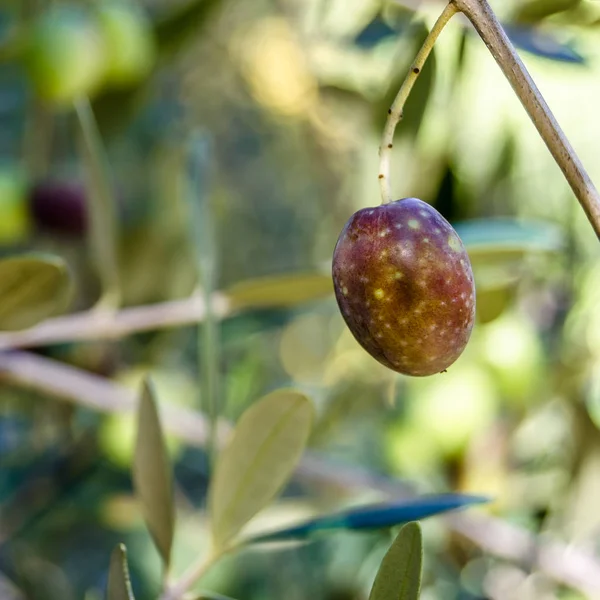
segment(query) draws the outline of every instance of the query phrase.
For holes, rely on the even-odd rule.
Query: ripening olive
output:
[[[415,376],[424,376],[442,372],[460,357],[469,339],[475,318],[475,290],[470,260],[457,233],[441,214],[429,205],[415,198],[407,198],[376,207],[359,210],[347,222],[340,235],[333,256],[333,279],[336,298],[345,322],[359,343],[379,362],[399,373]]]

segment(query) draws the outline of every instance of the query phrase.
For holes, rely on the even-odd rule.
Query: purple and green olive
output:
[[[353,215],[342,230],[334,251],[332,271],[336,298],[345,322],[354,336],[366,351],[386,367],[405,375],[425,376],[443,372],[461,355],[470,337],[475,317],[475,288],[470,260],[457,233],[441,214],[429,205],[415,198],[407,198],[376,207],[362,209]]]

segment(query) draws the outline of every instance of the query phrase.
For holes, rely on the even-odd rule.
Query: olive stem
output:
[[[450,0],[452,4],[469,19],[499,66],[526,110],[575,194],[587,216],[596,234],[600,239],[600,196],[589,176],[513,46],[494,13],[487,0]]]
[[[404,106],[417,79],[441,32],[453,15],[458,12],[458,8],[451,2],[446,7],[429,33],[417,55],[393,103],[388,111],[388,115],[383,132],[380,150],[379,180],[383,205],[392,201],[390,174],[390,162],[395,130],[403,115]]]

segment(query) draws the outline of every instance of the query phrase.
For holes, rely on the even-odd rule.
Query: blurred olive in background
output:
[[[86,202],[86,192],[83,183],[76,180],[60,179],[56,178],[37,182],[31,189],[29,195],[29,202],[32,218],[38,230],[72,236],[82,236],[86,233],[88,216]]]
[[[68,105],[80,95],[91,95],[97,90],[102,81],[106,66],[105,46],[97,24],[86,11],[74,6],[61,6],[42,13],[30,29],[23,58],[33,86],[40,98],[48,103],[56,105]]]
[[[96,13],[99,27],[104,40],[107,60],[105,75],[105,84],[110,86],[119,87],[137,82],[147,77],[155,64],[156,54],[156,46],[151,25],[145,14],[130,3],[126,3],[115,0],[106,0],[98,5]]]

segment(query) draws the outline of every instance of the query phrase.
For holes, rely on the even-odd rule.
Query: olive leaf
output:
[[[323,273],[303,273],[257,278],[239,283],[226,290],[226,294],[234,308],[255,308],[286,307],[293,306],[327,297],[333,294],[331,275]]]
[[[564,248],[565,241],[563,232],[555,225],[540,221],[529,221],[506,218],[480,219],[455,224],[455,227],[465,246],[471,262],[477,291],[477,306],[478,322],[485,323],[493,321],[512,303],[519,283],[531,268],[530,260],[553,256]]]
[[[159,417],[155,396],[149,381],[144,381],[138,412],[138,430],[134,456],[133,477],[136,494],[140,501],[147,526],[164,563],[166,570],[169,566],[174,527],[173,477]]]
[[[124,544],[119,544],[113,551],[111,556],[108,576],[108,580],[106,596],[106,600],[134,600],[134,596],[132,591],[127,561],[126,548]]]
[[[86,170],[89,210],[91,217],[90,238],[92,251],[102,286],[103,301],[113,308],[120,303],[120,289],[117,253],[117,225],[116,202],[111,186],[108,162],[103,143],[91,105],[86,98],[81,98],[74,104],[80,127],[80,150]]]
[[[370,594],[369,600],[418,600],[421,582],[422,556],[423,557],[421,528],[417,521],[404,525],[383,559]]]
[[[65,262],[58,257],[47,255],[25,255],[0,260],[0,330],[16,330],[30,327],[43,320],[64,310],[70,300],[72,288],[70,276]]]
[[[224,547],[252,517],[268,504],[284,486],[300,458],[309,437],[313,419],[313,407],[311,401],[299,392],[284,389],[270,393],[250,407],[241,417],[230,441],[217,460],[214,475],[210,485],[208,502],[210,522],[214,545],[218,549]]]

